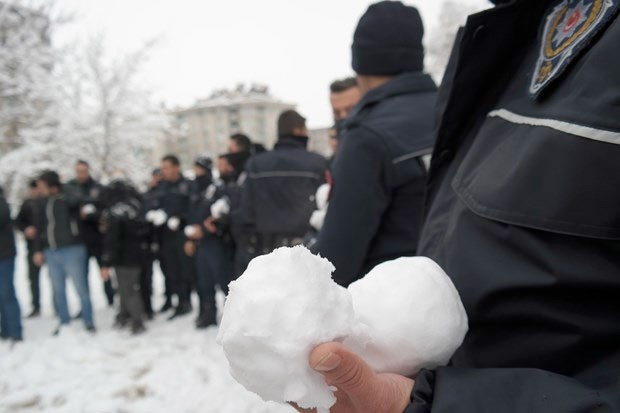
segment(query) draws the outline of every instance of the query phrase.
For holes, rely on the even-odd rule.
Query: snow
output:
[[[91,292],[98,333],[92,336],[85,332],[81,322],[74,322],[57,337],[50,336],[57,323],[52,315],[50,283],[45,269],[41,275],[43,315],[37,319],[23,321],[25,341],[12,348],[4,341],[0,345],[0,412],[139,412],[247,412],[266,413],[295,412],[291,407],[264,402],[256,395],[246,390],[228,374],[228,365],[222,349],[215,341],[217,328],[198,331],[192,326],[196,314],[170,322],[160,315],[147,324],[148,331],[140,336],[131,336],[129,332],[111,329],[115,312],[106,305],[101,282],[95,276],[93,263],[90,280]],[[23,314],[30,310],[30,297],[23,248],[21,242],[15,283]],[[158,271],[155,275],[155,309],[162,304],[163,279]],[[69,281],[68,294],[70,307],[74,313],[78,308],[78,300]]]
[[[310,351],[319,344],[348,336],[356,324],[350,294],[330,279],[334,268],[329,261],[311,254],[306,248],[300,246],[292,248],[280,248],[269,254],[254,259],[244,274],[237,280],[231,283],[218,338],[230,363],[232,376],[248,389],[257,393],[264,399],[280,402],[295,402],[303,408],[317,407],[321,411],[325,411],[335,403],[335,397],[321,375],[310,368],[308,362]]]

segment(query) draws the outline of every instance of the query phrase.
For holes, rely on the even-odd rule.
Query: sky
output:
[[[149,40],[158,40],[144,66],[143,80],[154,92],[155,98],[170,107],[191,105],[197,99],[207,97],[214,89],[231,88],[240,83],[257,83],[267,85],[275,97],[298,105],[298,109],[308,120],[310,127],[328,126],[332,123],[328,97],[328,87],[332,80],[352,75],[350,67],[350,48],[353,32],[359,18],[373,1],[359,0],[136,0],[56,0],[59,11],[73,15],[73,22],[64,26],[58,33],[55,41],[60,45],[83,41],[89,37],[103,35],[110,54],[119,56],[138,49]],[[434,30],[443,0],[411,0],[406,2],[419,8],[428,32]],[[485,0],[463,0],[483,7],[488,4]]]

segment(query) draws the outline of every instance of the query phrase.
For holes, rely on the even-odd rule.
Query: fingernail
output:
[[[332,352],[330,352],[320,359],[320,361],[314,366],[314,370],[321,372],[328,372],[338,367],[342,360],[340,356]]]

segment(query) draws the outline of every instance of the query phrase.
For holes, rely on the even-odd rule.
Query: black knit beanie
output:
[[[404,5],[399,1],[383,1],[371,5],[361,18],[355,31],[352,48],[352,68],[356,73],[364,75],[395,75],[406,72],[423,70],[424,51],[422,41],[424,30],[421,18],[416,8]]]

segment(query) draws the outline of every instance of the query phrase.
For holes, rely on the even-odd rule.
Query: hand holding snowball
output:
[[[382,413],[403,412],[408,404],[414,384],[413,379],[395,374],[385,373],[376,374],[365,361],[339,343],[333,342],[319,345],[311,352],[309,363],[312,368],[323,375],[327,384],[337,388],[335,394],[337,401],[330,409],[330,413],[363,413],[367,412]],[[304,409],[294,406],[299,412],[314,412],[314,410]]]

